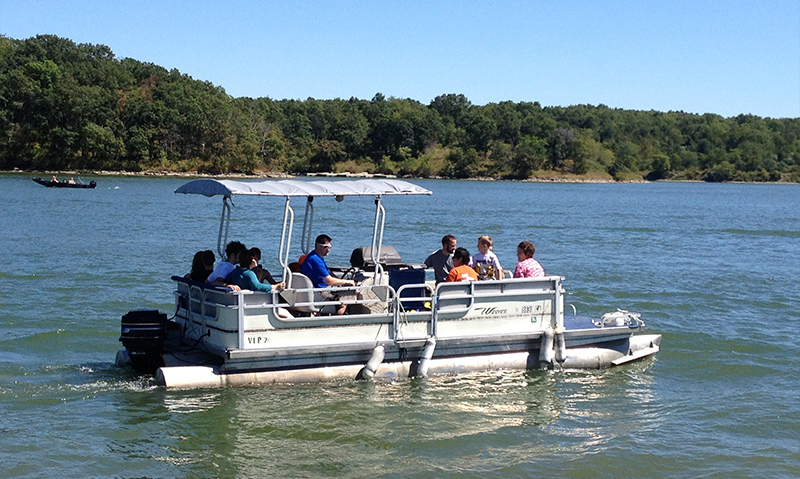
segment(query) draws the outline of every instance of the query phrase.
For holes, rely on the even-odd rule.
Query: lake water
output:
[[[132,309],[153,308],[173,314],[171,275],[187,273],[194,251],[215,247],[221,200],[172,194],[186,179],[99,177],[97,190],[47,189],[20,175],[3,175],[0,180],[0,477],[481,477],[642,477],[665,478],[800,477],[800,185],[670,184],[557,184],[455,181],[414,181],[434,192],[434,196],[386,198],[387,226],[384,243],[395,246],[406,262],[422,261],[448,232],[473,252],[479,235],[490,234],[503,267],[514,267],[516,244],[527,239],[536,244],[536,255],[548,273],[566,276],[567,300],[581,313],[596,315],[622,308],[641,313],[651,332],[663,334],[662,350],[655,358],[609,370],[584,372],[498,371],[412,380],[287,385],[177,391],[163,389],[114,366],[121,315]],[[370,199],[318,200],[315,233],[325,232],[334,238],[329,264],[347,264],[352,248],[369,243],[374,213]],[[283,200],[236,197],[231,237],[264,250],[265,262],[274,272]],[[294,201],[300,216],[304,201]]]

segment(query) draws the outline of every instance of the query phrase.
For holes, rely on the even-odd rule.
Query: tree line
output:
[[[120,59],[105,45],[81,44],[52,35],[40,35],[22,41],[0,36],[0,169],[47,170],[173,171],[217,174],[279,172],[298,174],[314,172],[361,172],[432,177],[470,178],[483,177],[524,179],[545,174],[599,175],[619,180],[800,181],[800,118],[770,119],[747,114],[728,118],[713,114],[624,110],[602,106],[543,107],[537,102],[507,102],[474,105],[462,94],[442,94],[426,105],[412,99],[387,98],[378,92],[372,99],[296,100],[232,98],[223,88],[153,64],[128,58]]]

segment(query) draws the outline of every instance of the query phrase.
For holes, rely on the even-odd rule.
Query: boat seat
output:
[[[321,308],[314,305],[303,305],[297,306],[296,303],[303,303],[320,302],[324,300],[318,292],[310,291],[314,286],[308,277],[301,273],[292,273],[288,289],[295,290],[291,296],[282,294],[282,296],[289,304],[292,309],[305,313],[316,314],[320,312]],[[297,290],[308,290],[306,291],[295,291]]]

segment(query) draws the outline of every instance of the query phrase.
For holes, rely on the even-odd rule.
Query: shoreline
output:
[[[403,176],[384,174],[362,173],[333,173],[329,172],[311,173],[303,175],[295,175],[287,173],[264,172],[249,174],[240,173],[212,174],[193,172],[180,172],[164,170],[135,172],[102,170],[85,171],[69,170],[50,171],[52,170],[33,171],[17,170],[0,170],[0,174],[41,175],[46,176],[70,176],[77,177],[81,175],[115,177],[123,176],[128,177],[163,177],[196,178],[249,179],[288,179],[302,177],[341,178],[368,179],[372,178],[422,180],[440,180],[457,178]],[[579,183],[650,183],[646,180],[634,181],[618,181],[603,178],[556,175],[520,179],[503,179],[487,177],[463,178],[457,179],[467,181],[502,181],[525,182]]]
[[[328,172],[320,173],[310,173],[303,175],[295,175],[287,173],[264,172],[249,174],[240,173],[212,174],[193,172],[180,172],[163,170],[135,172],[102,170],[89,171],[65,170],[51,171],[47,170],[39,171],[15,170],[0,170],[0,174],[22,175],[67,176],[78,177],[82,175],[89,176],[112,177],[161,177],[194,178],[249,179],[287,179],[309,177],[366,179],[373,178],[419,180],[451,180],[476,181],[498,181],[544,183],[562,183],[585,184],[617,183],[621,184],[636,183],[707,183],[702,180],[666,179],[653,181],[644,179],[638,180],[624,180],[620,181],[596,175],[576,175],[558,174],[532,177],[525,179],[504,179],[488,177],[462,178],[428,177],[401,176],[395,175],[364,173],[332,173]],[[722,183],[763,185],[795,185],[800,183],[782,181],[768,182],[757,182],[727,181]]]

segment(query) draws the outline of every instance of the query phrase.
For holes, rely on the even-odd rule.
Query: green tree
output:
[[[440,94],[426,106],[412,99],[387,98],[378,92],[371,100],[272,100],[268,98],[231,98],[221,87],[154,64],[127,58],[118,60],[111,49],[103,45],[81,44],[52,35],[40,35],[22,41],[0,36],[0,168],[52,169],[97,168],[132,170],[165,169],[218,173],[262,171],[378,171],[418,175],[528,177],[534,170],[549,168],[580,174],[603,170],[622,180],[644,175],[652,179],[669,177],[691,179],[763,181],[800,178],[800,118],[770,119],[747,114],[726,119],[716,114],[621,110],[602,105],[542,106],[537,102],[474,105],[462,94]]]
[[[548,141],[548,158],[553,169],[558,169],[562,167],[567,159],[574,157],[576,145],[575,141],[576,137],[574,130],[566,128],[558,128],[551,132]]]
[[[671,166],[669,156],[663,153],[657,153],[652,159],[652,171],[648,174],[647,179],[650,180],[657,180],[666,178],[670,170]]]
[[[614,156],[614,161],[607,172],[616,178],[620,176],[620,174],[632,171],[636,167],[637,153],[637,147],[634,143],[627,141],[614,142],[613,148]]]
[[[528,178],[533,171],[542,169],[546,162],[547,144],[545,140],[530,135],[522,138],[513,157],[512,164],[512,176],[518,178]]]

